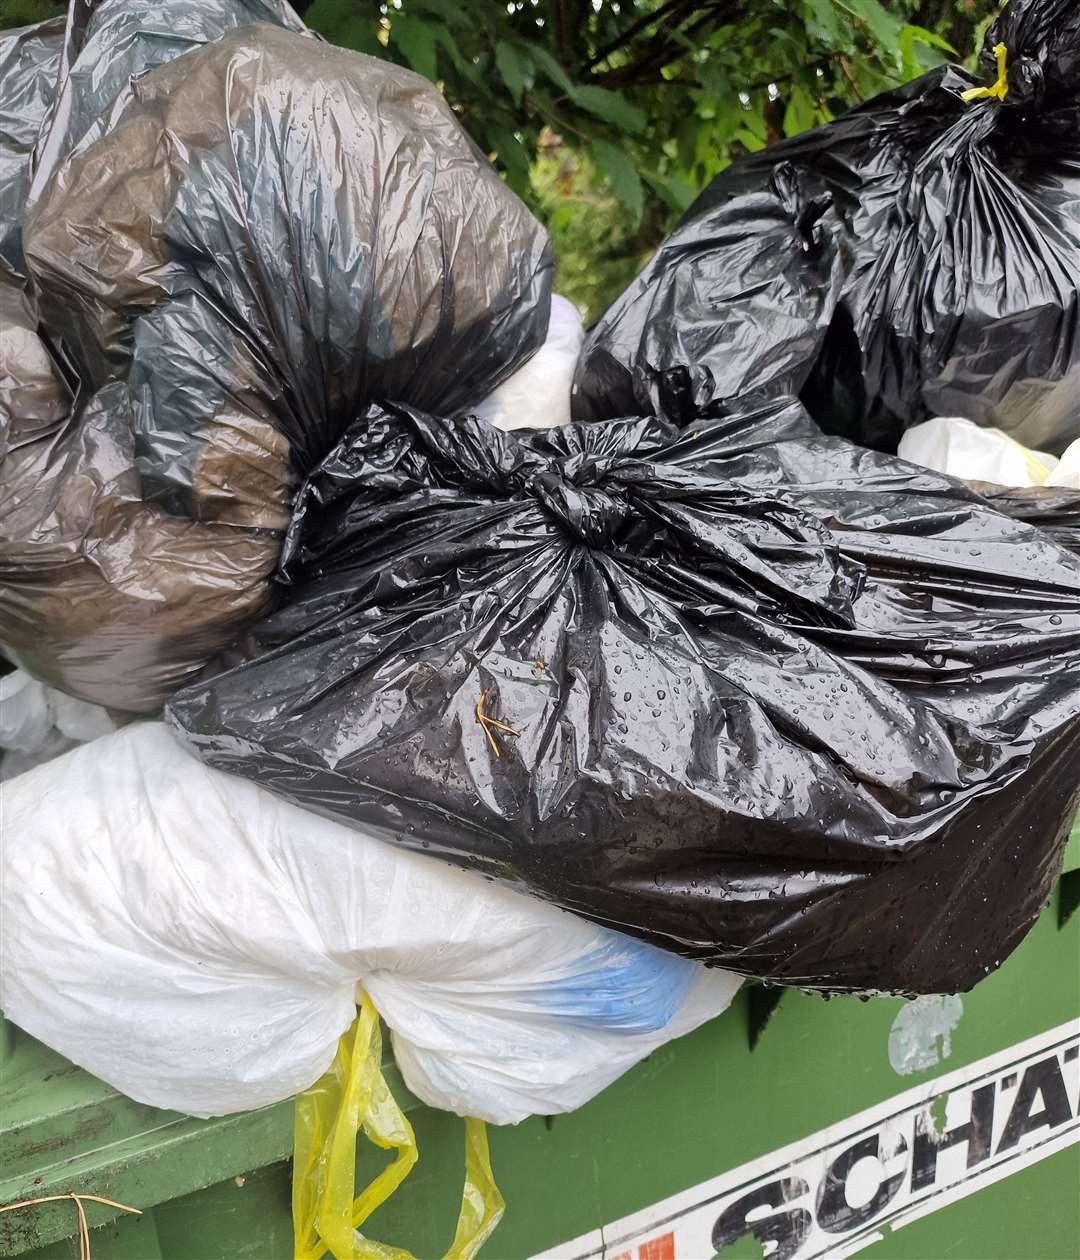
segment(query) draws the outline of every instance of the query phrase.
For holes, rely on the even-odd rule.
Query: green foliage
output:
[[[554,242],[557,264],[556,289],[571,298],[591,318],[597,317],[634,277],[647,260],[664,228],[662,221],[652,217],[636,226],[603,179],[596,179],[590,157],[576,149],[556,142],[542,147],[531,169],[531,201],[538,216],[547,226]]]
[[[704,184],[736,157],[830,120],[863,99],[974,50],[975,30],[997,10],[990,0],[471,0],[468,5],[440,0],[315,0],[304,17],[331,40],[370,51],[372,34],[386,55],[434,79],[478,142],[491,154],[507,180],[548,223],[555,240],[559,286],[594,316],[610,300]]]
[[[998,7],[992,0],[467,0],[317,0],[299,5],[308,24],[334,43],[399,62],[436,81],[470,133],[493,158],[509,183],[551,226],[560,265],[558,283],[594,315],[612,295],[630,260],[646,255],[706,182],[736,157],[831,119],[867,97],[920,73],[947,58],[974,60],[975,42]],[[0,0],[0,26],[27,22],[58,9],[44,0]],[[588,246],[598,253],[581,263],[573,252]],[[562,209],[554,190],[566,186],[569,203]]]
[[[66,6],[61,0],[0,0],[0,30],[22,27],[50,18],[61,15],[65,12]]]
[[[590,153],[597,169],[607,180],[612,190],[624,208],[630,215],[635,225],[640,221],[643,209],[643,189],[642,182],[634,165],[623,149],[604,140],[595,139],[590,146]]]

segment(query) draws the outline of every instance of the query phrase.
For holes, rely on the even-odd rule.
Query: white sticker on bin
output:
[[[879,1240],[886,1229],[896,1230],[1080,1140],[1080,1021],[1075,1020],[957,1070],[933,1079],[821,1131],[539,1255],[532,1260],[709,1260],[744,1236],[757,1236],[765,1257],[787,1260],[840,1260]]]

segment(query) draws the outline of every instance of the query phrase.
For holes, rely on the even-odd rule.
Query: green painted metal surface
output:
[[[950,1054],[937,1067],[901,1078],[889,1064],[888,1035],[902,1003],[899,999],[823,999],[787,990],[779,1003],[748,988],[726,1016],[650,1057],[586,1107],[571,1115],[491,1132],[493,1164],[509,1208],[483,1255],[489,1260],[522,1260],[829,1126],[926,1081],[1080,1016],[1080,915],[1063,916],[1068,879],[1061,880],[1053,902],[1015,956],[963,1000],[964,1012],[951,1037]],[[197,1121],[132,1103],[16,1030],[4,1053],[0,1119],[0,1202],[70,1190],[98,1193],[148,1210],[142,1218],[117,1218],[108,1210],[91,1208],[95,1260],[290,1260],[288,1148],[292,1137],[290,1104],[223,1120]],[[881,1239],[860,1254],[877,1260],[1078,1260],[1080,1252],[1080,1147],[1073,1146]],[[441,1256],[452,1235],[462,1188],[462,1122],[416,1104],[391,1070],[391,1084],[416,1126],[421,1161],[407,1182],[367,1225],[368,1235],[410,1250],[422,1260]],[[73,1208],[63,1203],[0,1216],[0,1255],[33,1260],[70,1260],[75,1257]],[[761,1256],[761,1244],[747,1237],[724,1251],[724,1260]],[[361,1142],[360,1171],[366,1180],[382,1165],[383,1156]],[[1080,871],[1080,821],[1065,865]]]
[[[91,1193],[141,1208],[148,1208],[286,1157],[291,1149],[291,1109],[285,1106],[212,1121],[201,1121],[134,1103],[15,1028],[4,1060],[0,1115],[0,1204],[71,1192]],[[53,1203],[0,1216],[0,1256],[10,1256],[73,1234],[75,1218],[71,1203]],[[92,1225],[117,1215],[109,1209],[89,1205]]]

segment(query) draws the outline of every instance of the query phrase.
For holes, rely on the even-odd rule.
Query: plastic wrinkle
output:
[[[1009,955],[1049,896],[1080,787],[1080,558],[1017,517],[1041,508],[1018,505],[1006,516],[960,481],[822,434],[797,404],[788,401],[680,430],[650,417],[503,434],[474,419],[443,420],[400,405],[369,409],[299,491],[280,568],[288,596],[209,676],[174,695],[166,715],[194,751],[215,768],[253,779],[301,806],[485,874],[666,949],[771,981],[839,991],[951,992],[970,988]]]

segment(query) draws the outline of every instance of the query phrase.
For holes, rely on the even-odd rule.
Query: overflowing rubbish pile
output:
[[[350,1081],[386,1106],[352,1118],[411,1167],[416,1145],[378,1077],[380,1017],[407,1085],[421,1100],[469,1118],[467,1190],[452,1255],[473,1256],[502,1210],[478,1124],[576,1108],[654,1049],[726,1010],[744,977],[832,992],[945,993],[968,989],[1005,960],[1045,905],[1080,792],[1080,182],[1075,156],[1080,16],[1065,0],[1013,0],[988,33],[982,79],[947,67],[723,172],[593,330],[556,294],[548,236],[468,137],[433,85],[406,70],[317,40],[282,0],[85,0],[67,19],[0,35],[0,646],[16,670],[0,680],[4,794],[0,1001],[8,1018],[137,1100],[198,1115],[227,1114],[297,1095],[297,1235],[302,1253],[353,1256],[352,1168],[337,1168]]]

